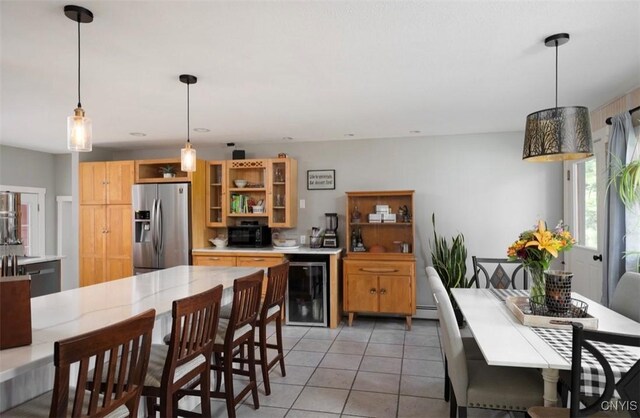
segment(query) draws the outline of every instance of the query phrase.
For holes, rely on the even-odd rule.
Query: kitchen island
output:
[[[162,337],[170,331],[171,321],[170,315],[173,301],[207,290],[220,284],[224,286],[223,303],[231,303],[233,293],[233,280],[255,272],[256,268],[238,268],[180,266],[122,279],[65,291],[31,299],[32,335],[33,341],[31,345],[2,350],[0,354],[0,410],[6,410],[51,389],[53,384],[53,358],[54,342],[113,324],[149,309],[155,309],[157,317],[153,332],[153,342],[162,343]]]
[[[329,328],[336,328],[340,323],[342,315],[341,257],[343,252],[343,248],[311,248],[307,246],[300,246],[299,248],[291,249],[280,247],[247,248],[231,247],[218,248],[212,247],[192,249],[193,265],[224,266],[248,266],[266,268],[280,263],[286,259],[291,259],[303,255],[329,256],[328,272],[329,286],[328,302],[329,318]]]

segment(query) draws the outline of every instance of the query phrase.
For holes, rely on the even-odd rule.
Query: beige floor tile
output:
[[[264,391],[264,386],[261,384],[259,388],[259,397],[260,407],[264,406],[280,408],[290,408],[293,404],[300,393],[303,390],[304,386],[300,385],[287,385],[275,383],[271,383],[271,393],[268,397]],[[243,402],[245,404],[253,406],[251,395]]]
[[[398,395],[356,391],[352,390],[347,401],[344,411],[347,414],[370,417],[391,418],[396,416],[398,401]]]
[[[321,361],[325,354],[323,353],[300,351],[290,351],[285,357],[285,365],[296,365],[301,366],[316,367]]]
[[[357,372],[354,370],[341,370],[321,368],[317,368],[307,383],[308,386],[323,387],[342,389],[350,389],[352,385]]]
[[[315,369],[314,367],[310,367],[291,365],[285,364],[286,376],[282,376],[279,365],[276,365],[269,375],[269,379],[270,383],[276,383],[300,385],[305,385],[313,373]]]
[[[375,373],[363,371],[359,371],[357,375],[352,389],[354,390],[376,392],[395,394],[399,394],[399,389],[400,375],[394,374]]]
[[[390,357],[401,358],[403,355],[403,346],[394,344],[373,343],[369,343],[366,350],[365,355],[370,356]]]
[[[280,418],[285,417],[289,409],[283,408],[278,408],[265,406],[261,405],[256,411],[252,406],[241,404],[236,410],[236,418],[243,418],[245,417],[250,418],[260,418],[264,417],[269,418]],[[218,415],[213,414],[214,417]],[[226,408],[225,411],[226,414]]]
[[[297,344],[300,339],[300,337],[284,337],[283,335],[282,340],[283,350],[289,350],[294,346]],[[271,344],[276,344],[277,340],[275,335],[273,335],[267,339],[267,342]]]
[[[443,358],[441,348],[439,347],[420,346],[404,345],[404,358],[411,359],[429,360],[436,361],[443,361]]]
[[[341,415],[336,414],[320,412],[290,409],[286,416],[288,418],[337,418]]]
[[[308,339],[304,338],[299,340],[297,344],[291,350],[303,351],[322,352],[322,353],[327,352],[333,341],[329,340],[322,340]]]
[[[299,396],[294,405],[294,409],[299,409],[313,411],[336,413],[341,413],[349,392],[348,390],[326,388],[314,387],[306,387]]]
[[[327,368],[339,369],[344,370],[356,370],[359,368],[362,357],[361,355],[339,354],[331,353],[327,353],[324,357],[320,364],[320,367]]]
[[[449,404],[443,400],[427,398],[404,396],[401,395],[399,401],[398,418],[443,418],[449,416]],[[474,417],[470,413],[468,417]]]
[[[386,357],[368,356],[364,356],[362,363],[359,370],[364,371],[383,373],[400,374],[402,367],[402,359],[398,358]]]
[[[285,337],[295,337],[300,338],[306,334],[310,329],[310,327],[300,326],[283,326],[282,329],[282,335]]]
[[[375,330],[397,330],[404,331],[406,328],[406,319],[386,318],[377,320],[375,326]]]
[[[439,361],[419,360],[408,359],[404,359],[402,367],[402,373],[406,375],[413,375],[422,376],[437,377],[444,378],[444,373],[443,362]]]
[[[403,395],[443,399],[444,389],[444,379],[422,376],[401,375],[400,394]]]
[[[362,355],[367,347],[367,343],[363,342],[347,341],[334,341],[330,348],[328,352],[330,353],[347,354],[351,354]]]
[[[414,346],[423,346],[440,347],[440,343],[438,335],[435,334],[431,335],[415,334],[407,333],[404,343],[405,345]]]
[[[337,341],[345,341],[368,342],[371,336],[371,330],[358,330],[347,328],[343,328],[336,338]]]
[[[397,330],[379,330],[375,329],[371,336],[370,342],[373,343],[398,344],[404,344],[405,331]]]
[[[304,335],[303,339],[315,339],[330,340],[334,340],[340,332],[340,329],[318,328],[312,328]]]

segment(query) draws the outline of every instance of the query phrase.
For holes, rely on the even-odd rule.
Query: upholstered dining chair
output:
[[[235,406],[251,391],[255,410],[259,408],[259,402],[255,366],[255,345],[254,341],[256,321],[259,308],[264,271],[260,270],[255,273],[235,280],[233,300],[229,319],[220,319],[213,346],[213,353],[214,361],[210,369],[216,372],[216,389],[210,393],[212,397],[226,399],[227,417],[232,418],[236,417]],[[236,395],[234,394],[233,375],[248,376],[245,387]],[[245,345],[249,348],[247,358],[236,357],[236,354],[241,352],[240,348]],[[224,377],[224,392],[221,391],[222,374]],[[242,368],[233,368],[233,362],[239,363]],[[244,370],[244,365],[248,365],[248,370]]]
[[[595,414],[599,416],[606,416],[615,415],[616,410],[611,410],[611,406],[620,405],[621,411],[617,411],[623,416],[640,416],[639,410],[640,406],[640,360],[636,361],[617,383],[611,365],[598,344],[615,345],[619,348],[625,346],[640,347],[640,336],[627,335],[584,329],[582,324],[573,322],[572,327],[572,361],[570,385],[575,390],[571,390],[569,408],[547,407],[538,406],[529,408],[528,413],[532,418],[542,418],[553,417],[562,418],[591,416]],[[581,375],[583,367],[583,352],[589,352],[602,367],[605,377],[604,388],[599,397],[590,397],[582,396]],[[620,396],[617,401],[614,397],[614,390]],[[590,380],[586,383],[591,384]]]
[[[67,416],[80,417],[136,417],[150,354],[152,331],[155,319],[155,310],[148,310],[138,315],[112,325],[77,336],[54,342],[54,358],[55,374],[53,390],[3,413],[6,417],[63,417]],[[70,378],[72,365],[78,365],[78,376]],[[126,365],[118,367],[123,358]],[[101,385],[102,379],[110,384]]]
[[[523,289],[528,289],[528,276],[520,260],[511,260],[504,258],[481,258],[476,256],[472,256],[473,270],[473,276],[470,282],[470,286],[500,289],[516,289],[519,287]]]
[[[614,291],[613,297],[610,306],[611,309],[640,323],[640,273],[630,271],[623,274],[618,283]]]
[[[468,359],[483,360],[484,357],[474,338],[472,337],[462,337],[462,342],[465,349],[465,352]],[[446,289],[435,269],[431,265],[426,268],[427,277],[433,293],[439,291],[447,294]],[[446,353],[444,351],[444,344],[442,347],[443,351],[444,369],[445,376],[444,377],[444,398],[447,403],[450,399],[450,382],[448,373]]]
[[[219,285],[211,289],[189,297],[174,301],[172,305],[172,323],[168,346],[156,344],[152,346],[149,365],[142,394],[146,397],[148,416],[155,416],[155,412],[159,411],[162,417],[192,414],[178,409],[178,400],[187,395],[200,395],[202,416],[210,416],[210,367],[213,342],[217,330],[223,286]]]
[[[463,418],[467,416],[467,407],[517,411],[526,411],[529,407],[542,404],[543,400],[543,383],[541,373],[535,369],[490,366],[483,360],[472,360],[467,357],[455,316],[452,305],[446,293],[438,289],[434,295],[443,334],[443,343],[448,363],[448,372],[452,390],[451,391],[450,416]]]

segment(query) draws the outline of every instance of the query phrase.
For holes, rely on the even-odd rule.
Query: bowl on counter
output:
[[[247,180],[241,179],[235,179],[234,182],[235,186],[239,188],[244,188],[247,184]]]
[[[274,246],[284,248],[293,247],[297,247],[298,243],[296,239],[290,238],[272,238],[272,242]]]
[[[224,248],[226,247],[228,242],[226,238],[222,238],[218,237],[219,238],[209,239],[209,241],[217,248]]]

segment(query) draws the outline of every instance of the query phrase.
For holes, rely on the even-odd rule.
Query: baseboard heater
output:
[[[437,313],[437,309],[435,306],[431,305],[417,305],[416,308],[416,314],[412,317],[414,318],[427,319],[438,319]]]

